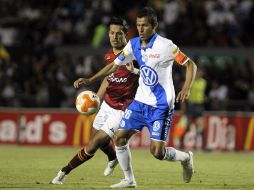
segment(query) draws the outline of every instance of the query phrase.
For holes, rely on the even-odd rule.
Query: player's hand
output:
[[[126,68],[131,72],[133,72],[134,68],[133,63],[131,62],[126,64]]]
[[[91,83],[89,79],[81,78],[77,79],[74,83],[74,87],[76,88],[79,88],[81,86],[87,86]]]
[[[187,100],[190,94],[190,90],[188,89],[182,89],[178,94],[176,100],[177,104],[179,102],[183,103],[186,99]]]

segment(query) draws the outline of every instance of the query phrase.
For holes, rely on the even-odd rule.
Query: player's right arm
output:
[[[87,86],[92,83],[101,78],[103,78],[112,73],[116,71],[119,67],[119,65],[118,65],[113,62],[107,65],[94,75],[91,77],[87,79],[85,78],[81,78],[77,79],[74,83],[74,87],[77,88],[79,88],[81,86]]]

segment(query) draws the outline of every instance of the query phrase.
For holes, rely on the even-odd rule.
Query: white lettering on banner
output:
[[[201,150],[203,146],[203,138],[202,134],[197,131],[198,127],[196,123],[194,122],[190,124],[190,128],[186,133],[184,136],[183,143],[185,148],[190,149],[194,149]]]
[[[60,121],[54,121],[56,122],[52,122],[49,127],[49,141],[53,143],[58,144],[62,143],[66,140],[67,136],[66,127],[65,123]]]
[[[44,127],[45,124],[50,123],[49,128],[49,132],[48,137],[50,143],[57,144],[63,143],[66,139],[67,137],[66,130],[66,126],[64,122],[60,121],[53,121],[51,124],[51,116],[47,114],[43,115],[39,115],[35,116],[34,120],[30,121],[27,122],[27,120],[26,116],[22,115],[20,119],[21,132],[20,135],[20,142],[35,143],[41,143],[43,140],[43,132],[45,132]]]
[[[185,134],[183,144],[184,142],[184,147],[187,148],[194,148],[196,143],[196,138],[197,134],[196,130],[196,126],[193,122],[190,126],[190,130]]]
[[[211,116],[210,118],[209,116],[208,127],[207,147],[207,148],[212,149],[219,149],[234,150],[235,148],[236,133],[235,128],[233,125],[227,125],[228,123],[228,119],[226,118],[221,118],[217,116]]]
[[[146,127],[144,128],[143,128],[141,132],[136,134],[137,135],[132,136],[132,138],[130,140],[130,146],[133,147],[149,147],[150,145],[150,135],[149,131]]]
[[[234,150],[235,148],[236,134],[236,130],[234,126],[232,125],[228,125],[227,130],[227,143],[226,145],[228,150]]]
[[[16,131],[16,123],[14,121],[8,120],[2,120],[4,121],[0,122],[0,141],[7,142],[11,142],[16,141],[17,134]]]
[[[26,140],[29,143],[39,143],[42,141],[43,131],[43,126],[44,124],[49,122],[50,120],[50,116],[48,115],[43,115],[41,116],[39,115],[35,117],[34,121],[30,121],[26,123],[26,119],[25,116],[21,116],[21,117],[25,117],[21,119],[21,126],[26,126],[24,131],[22,131],[20,141],[21,139],[21,143],[22,142]]]

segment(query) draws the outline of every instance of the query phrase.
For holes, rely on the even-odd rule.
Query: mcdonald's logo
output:
[[[249,122],[248,126],[247,135],[245,140],[244,149],[247,150],[251,150],[252,142],[254,142],[254,117],[252,117]]]
[[[85,115],[79,114],[76,120],[75,125],[73,137],[73,145],[80,145],[80,141],[82,144],[83,145],[88,144],[88,143],[90,139],[91,134],[91,130],[94,119],[96,115],[96,113],[92,115]],[[83,134],[80,133],[83,131]],[[81,138],[83,139],[80,139]]]

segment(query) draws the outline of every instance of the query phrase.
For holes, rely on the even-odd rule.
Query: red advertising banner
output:
[[[171,129],[169,137],[168,146],[177,146],[181,138],[182,138],[183,148],[194,149],[200,149],[204,148],[210,150],[233,151],[243,150],[245,151],[254,150],[254,116],[235,115],[217,114],[209,114],[204,116],[204,123],[205,121],[204,130],[204,135],[199,137],[198,132],[198,128],[195,122],[191,123],[188,130],[183,137],[182,136],[185,130],[187,120],[183,121],[185,116],[175,115]]]
[[[18,127],[19,119],[19,114],[14,112],[0,112],[0,145],[1,143],[12,144],[17,144],[19,139],[18,140],[19,132],[19,125]]]
[[[90,138],[92,122],[95,115],[89,116],[80,115],[73,112],[62,112],[58,113],[54,112],[27,112],[0,112],[0,144],[11,144],[36,145],[82,145],[87,144]]]
[[[93,120],[95,115],[89,116],[81,115],[75,112],[63,112],[26,110],[24,111],[0,111],[0,144],[11,144],[34,145],[61,146],[81,146],[85,145],[89,142],[91,134]],[[186,129],[187,118],[176,113],[174,117],[170,131],[167,145],[176,147],[181,146],[182,148],[195,149],[199,149],[204,148],[212,150],[232,151],[245,150],[245,151],[254,150],[254,116],[217,114],[207,114],[204,118],[205,122],[204,135],[200,136],[198,132],[198,128],[194,122]],[[130,143],[132,147],[150,147],[150,136],[148,131],[145,127],[142,132],[137,134],[132,138]]]

